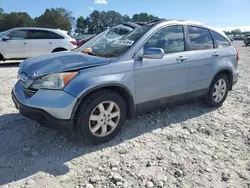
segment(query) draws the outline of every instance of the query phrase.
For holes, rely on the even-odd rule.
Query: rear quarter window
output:
[[[218,33],[214,31],[211,31],[214,38],[215,43],[218,48],[227,47],[227,46],[231,46],[230,42],[224,37]]]
[[[51,39],[64,39],[64,37],[60,35],[53,32],[50,32],[50,35]]]

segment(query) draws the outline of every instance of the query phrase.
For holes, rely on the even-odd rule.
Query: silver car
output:
[[[158,20],[139,27],[117,39],[108,41],[106,36],[111,36],[109,29],[84,44],[81,48],[74,52],[63,52],[45,55],[28,59],[22,62],[18,74],[19,80],[15,85],[12,92],[13,101],[21,114],[51,127],[72,129],[76,128],[87,142],[96,144],[108,141],[115,137],[121,129],[126,119],[134,117],[138,113],[144,112],[162,104],[185,100],[192,98],[203,97],[209,106],[220,107],[225,100],[229,92],[238,79],[237,67],[239,55],[236,49],[224,33],[218,29],[196,22],[172,20]],[[79,52],[87,50],[85,54]]]

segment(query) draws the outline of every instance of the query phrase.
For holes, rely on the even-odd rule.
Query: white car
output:
[[[66,31],[58,29],[34,28],[29,27],[27,28],[14,28],[9,30],[5,32],[0,33],[0,61],[2,60],[25,59],[31,57],[38,56],[44,54],[62,51],[71,50],[77,47],[76,40],[72,38],[68,35]]]

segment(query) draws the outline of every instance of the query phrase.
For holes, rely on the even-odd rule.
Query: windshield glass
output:
[[[105,57],[117,57],[121,55],[126,51],[142,36],[154,25],[144,25],[144,26],[136,28],[136,29],[130,31],[118,33],[114,31],[118,28],[111,28],[105,31],[98,35],[88,42],[79,48],[74,51],[76,51],[81,52],[79,51],[83,51],[86,49],[90,49],[92,53],[96,55],[96,56]]]

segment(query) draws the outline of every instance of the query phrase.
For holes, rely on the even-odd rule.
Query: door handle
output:
[[[188,59],[189,58],[181,56],[177,58],[176,61],[178,62],[182,62]]]
[[[49,44],[52,44],[52,42],[49,42]]]
[[[218,57],[220,54],[221,53],[215,52],[213,53],[213,57]]]
[[[24,45],[27,45],[27,42],[24,42]]]

